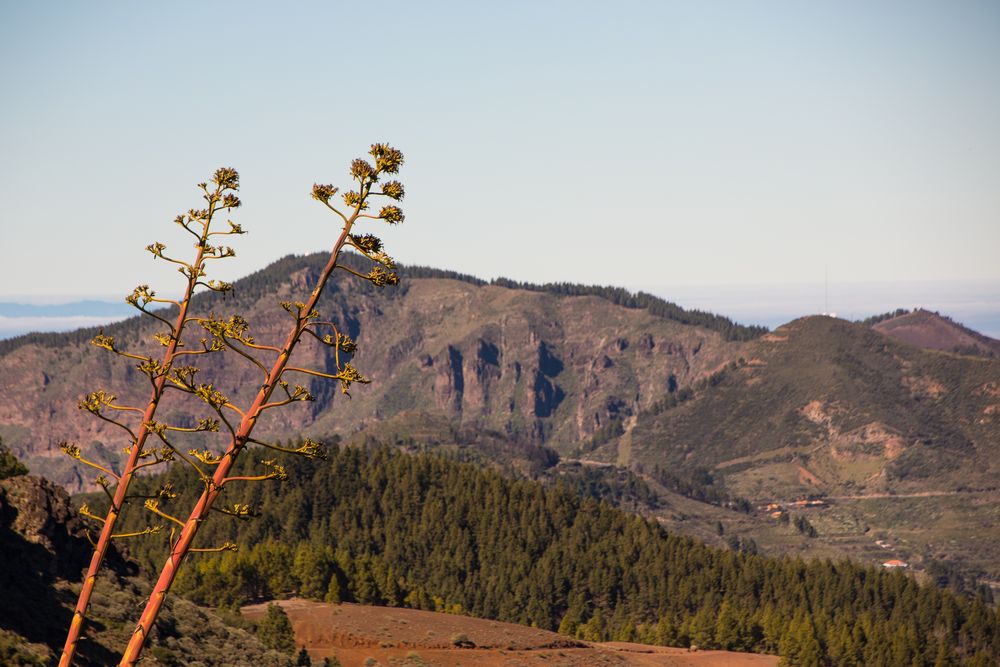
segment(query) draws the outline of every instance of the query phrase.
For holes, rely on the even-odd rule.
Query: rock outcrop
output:
[[[30,562],[39,574],[51,578],[78,580],[90,557],[91,547],[85,536],[83,523],[70,504],[70,497],[63,488],[46,479],[31,474],[0,480],[0,533],[3,537],[5,560],[15,551],[30,553]]]

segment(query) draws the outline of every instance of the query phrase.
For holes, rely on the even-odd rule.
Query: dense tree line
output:
[[[769,331],[766,327],[740,325],[725,317],[704,311],[685,309],[674,303],[644,292],[633,293],[625,288],[567,283],[549,283],[541,285],[515,281],[504,278],[493,279],[492,284],[508,288],[535,291],[567,296],[598,296],[625,308],[645,309],[652,315],[684,324],[700,326],[721,333],[726,340],[752,340]]]
[[[617,287],[563,283],[536,284],[516,281],[505,278],[496,278],[488,283],[480,278],[453,271],[421,266],[408,266],[400,265],[396,271],[403,280],[400,290],[396,290],[397,295],[405,294],[406,278],[435,278],[456,280],[479,286],[490,284],[511,289],[518,289],[564,296],[597,296],[625,308],[644,309],[654,316],[686,324],[700,326],[720,333],[728,340],[748,340],[756,338],[768,331],[766,327],[740,325],[725,317],[704,311],[686,309],[676,304],[650,294],[641,292],[636,293]],[[273,292],[293,272],[305,266],[317,270],[321,267],[321,255],[315,254],[302,257],[290,256],[281,259],[265,269],[236,282],[238,293],[257,295]],[[346,262],[350,263],[353,259],[348,257]]]
[[[635,510],[661,507],[660,499],[644,480],[629,470],[608,466],[593,467],[570,462],[554,470],[549,475],[537,478],[545,484],[557,483],[581,497],[607,502],[615,506]]]
[[[715,485],[715,481],[710,471],[703,467],[695,467],[688,476],[679,475],[672,471],[657,465],[649,473],[652,478],[669,490],[692,499],[748,514],[753,511],[753,504],[746,498],[729,494],[725,489]]]
[[[901,666],[994,665],[1000,655],[1000,624],[996,612],[981,601],[960,597],[902,574],[841,562],[776,559],[714,548],[667,532],[655,523],[576,494],[564,487],[545,488],[535,482],[509,480],[495,473],[433,456],[410,456],[383,449],[334,448],[327,463],[287,460],[288,483],[251,483],[226,502],[248,502],[261,512],[256,520],[239,522],[220,516],[199,533],[200,546],[211,547],[232,539],[242,545],[237,553],[192,556],[177,584],[179,591],[200,603],[223,606],[294,594],[327,600],[416,607],[536,625],[592,640],[630,640],[666,644],[782,653],[788,665]],[[144,565],[159,565],[164,553],[162,542],[148,539],[133,542],[133,553]],[[168,474],[181,489],[184,471],[177,467]],[[129,512],[135,528],[148,518]]]

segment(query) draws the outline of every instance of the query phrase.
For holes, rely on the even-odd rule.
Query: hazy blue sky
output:
[[[346,164],[376,139],[404,149],[407,223],[383,235],[398,260],[524,280],[667,286],[822,283],[825,265],[833,282],[1000,281],[1000,2],[719,2],[265,3],[5,2],[0,11],[0,298],[122,294],[141,281],[174,292],[178,278],[140,250],[152,240],[187,244],[170,219],[198,202],[193,185],[224,164],[242,172],[244,209],[235,215],[252,233],[235,241],[239,256],[218,278],[242,276],[287,253],[325,249],[333,238],[336,222],[308,197],[313,181],[346,183]]]

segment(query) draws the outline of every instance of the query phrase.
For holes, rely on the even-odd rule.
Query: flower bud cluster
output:
[[[230,167],[218,168],[213,175],[212,181],[221,189],[239,190],[239,175],[237,171]]]
[[[390,181],[382,185],[382,194],[398,201],[403,199],[404,195],[404,189],[402,184],[397,181]]]
[[[371,270],[367,277],[370,282],[377,287],[382,287],[386,285],[397,285],[399,282],[399,278],[397,274],[387,271],[380,266],[374,266]]]
[[[403,156],[400,151],[385,144],[377,143],[371,146],[369,153],[375,160],[375,167],[381,172],[396,174],[403,163]]]
[[[360,181],[366,181],[374,179],[375,175],[375,170],[366,160],[359,158],[352,161],[351,168],[351,176]]]
[[[142,308],[154,299],[156,292],[150,289],[148,285],[143,284],[136,287],[130,295],[126,296],[125,301],[130,304],[138,308]]]
[[[361,375],[350,363],[345,363],[343,369],[337,374],[337,378],[341,383],[341,389],[343,394],[349,394],[349,390],[352,383],[368,384],[371,380]]]
[[[312,193],[313,198],[327,204],[331,198],[336,195],[339,190],[338,188],[331,185],[313,184]]]
[[[391,224],[398,224],[403,222],[405,216],[399,207],[392,205],[382,207],[378,217],[383,220]]]
[[[363,235],[352,235],[351,240],[355,246],[355,247],[364,252],[370,254],[378,253],[382,250],[383,244],[379,238],[371,234],[367,234]]]

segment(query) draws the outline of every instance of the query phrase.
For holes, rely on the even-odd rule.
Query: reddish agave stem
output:
[[[101,568],[113,535],[115,525],[124,503],[128,489],[145,443],[150,433],[146,426],[153,418],[164,388],[166,377],[174,359],[187,314],[189,303],[197,281],[197,275],[188,278],[188,287],[180,306],[172,338],[163,358],[164,373],[157,378],[129,457],[120,478],[110,507],[106,516],[86,573],[59,663],[59,667],[70,667],[76,651],[98,574]],[[199,245],[194,267],[200,266],[203,258],[203,243]]]
[[[183,560],[190,549],[200,524],[205,519],[222,490],[229,472],[246,444],[260,414],[281,377],[293,350],[303,332],[307,320],[301,316],[296,321],[279,355],[250,408],[246,412],[227,450],[216,468],[212,481],[202,494],[184,525],[162,569],[148,601],[119,663],[120,667],[136,665],[146,640]],[[307,314],[313,311],[327,282],[336,266],[337,259],[353,224],[358,216],[357,211],[347,222],[331,253],[306,306],[301,312]]]

